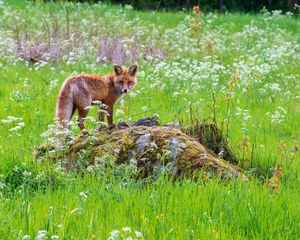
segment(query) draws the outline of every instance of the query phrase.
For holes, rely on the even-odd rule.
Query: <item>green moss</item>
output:
[[[193,173],[201,171],[209,171],[226,178],[230,176],[236,177],[240,175],[246,179],[247,177],[236,167],[224,160],[217,157],[208,150],[194,138],[188,136],[178,129],[169,127],[157,126],[151,127],[137,126],[124,129],[104,130],[87,137],[76,137],[71,144],[61,149],[53,149],[53,144],[43,145],[37,150],[36,158],[48,158],[50,162],[55,162],[60,161],[63,156],[68,160],[68,168],[74,166],[78,167],[78,163],[88,166],[95,163],[95,159],[110,155],[116,155],[118,164],[129,164],[131,159],[136,161],[141,176],[148,176],[154,172],[154,168],[160,169],[167,165],[171,166],[170,175],[176,175]],[[175,152],[171,149],[170,145],[171,139],[175,145]],[[82,158],[88,159],[82,164]],[[53,153],[53,151],[59,154],[49,154],[49,152]]]

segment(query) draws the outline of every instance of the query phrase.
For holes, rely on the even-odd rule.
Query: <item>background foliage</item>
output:
[[[221,11],[235,11],[252,12],[256,12],[260,11],[264,6],[269,10],[274,10],[295,11],[294,4],[300,4],[300,0],[254,0],[250,1],[238,0],[155,0],[151,1],[145,0],[111,0],[106,2],[121,4],[129,4],[135,8],[140,9],[174,9],[181,10],[183,7],[188,9],[195,5],[199,5],[203,11],[212,11],[216,10]]]

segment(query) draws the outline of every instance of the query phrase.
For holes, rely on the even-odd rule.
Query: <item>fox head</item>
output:
[[[137,65],[134,65],[128,68],[123,68],[118,65],[115,65],[114,68],[114,84],[119,93],[122,94],[126,93],[131,90],[135,87],[137,83],[136,76],[137,69]]]

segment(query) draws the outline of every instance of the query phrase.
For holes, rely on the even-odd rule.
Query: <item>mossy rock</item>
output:
[[[129,125],[122,129],[116,128],[111,130],[105,129],[86,137],[78,136],[70,141],[63,147],[57,147],[57,143],[44,144],[37,149],[34,154],[39,161],[46,160],[54,163],[61,162],[63,168],[67,170],[78,166],[87,168],[96,164],[98,159],[108,156],[113,156],[117,165],[135,162],[137,167],[139,176],[144,177],[156,175],[158,171],[168,165],[168,174],[175,177],[186,175],[193,176],[198,176],[202,174],[206,176],[215,175],[219,175],[223,178],[228,179],[240,177],[245,180],[249,178],[242,172],[240,168],[225,160],[220,158],[211,150],[206,148],[200,143],[198,139],[187,135],[178,128],[171,126],[141,126]]]

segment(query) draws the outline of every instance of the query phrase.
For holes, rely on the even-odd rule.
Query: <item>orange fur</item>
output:
[[[113,127],[113,106],[122,95],[135,87],[137,83],[136,76],[137,67],[135,64],[129,68],[121,68],[120,66],[116,65],[113,72],[109,74],[101,76],[102,75],[88,74],[80,74],[72,76],[65,80],[59,94],[56,109],[56,120],[66,128],[68,127],[68,123],[71,119],[75,111],[78,110],[79,117],[78,121],[78,125],[83,133],[86,132],[84,124],[84,120],[88,113],[90,107],[93,101],[100,101],[107,106],[107,111],[108,113],[107,118],[109,127]],[[99,113],[99,121],[103,121],[104,117],[103,113]]]

